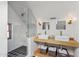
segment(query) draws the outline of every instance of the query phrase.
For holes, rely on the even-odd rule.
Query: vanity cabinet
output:
[[[39,44],[40,43],[47,44],[45,45],[51,46],[62,47],[60,46],[72,48],[76,49],[75,52],[78,52],[79,46],[79,42],[71,41],[61,41],[57,40],[47,39],[47,40],[34,37],[33,40],[35,42]],[[34,53],[35,56],[40,56],[38,57],[43,56],[43,57],[46,56],[50,56],[47,54],[43,55],[40,53],[40,49],[38,48],[37,48]],[[76,53],[75,53],[75,54],[79,55]],[[72,56],[72,55],[71,54],[71,56]]]

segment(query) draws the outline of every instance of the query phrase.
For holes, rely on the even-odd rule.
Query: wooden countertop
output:
[[[43,43],[51,44],[54,45],[52,44],[58,45],[65,46],[78,48],[79,46],[79,42],[73,41],[62,41],[51,39],[42,39],[35,37],[34,36],[33,41]]]

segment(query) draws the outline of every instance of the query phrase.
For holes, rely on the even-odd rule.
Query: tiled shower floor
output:
[[[26,46],[22,46],[18,48],[9,52],[8,53],[8,57],[25,57],[27,54],[27,47]]]

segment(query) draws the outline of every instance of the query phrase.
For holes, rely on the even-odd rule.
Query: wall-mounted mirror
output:
[[[62,36],[63,32],[62,30],[66,30],[66,21],[57,21],[56,28],[58,30],[60,30],[60,36]]]
[[[43,30],[47,30],[45,29],[49,30],[50,29],[50,25],[49,22],[43,22],[42,27]]]
[[[56,28],[58,30],[65,30],[66,28],[66,21],[57,21]]]

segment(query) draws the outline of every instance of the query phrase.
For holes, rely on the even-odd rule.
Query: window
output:
[[[11,39],[12,37],[12,24],[10,23],[8,23],[8,39]]]

